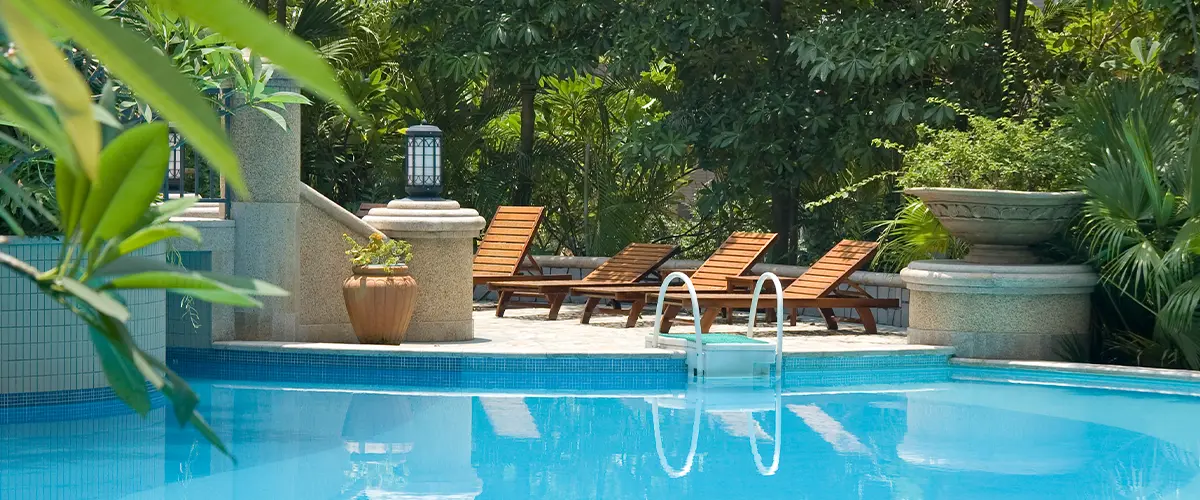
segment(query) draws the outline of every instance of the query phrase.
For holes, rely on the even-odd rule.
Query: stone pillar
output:
[[[230,139],[239,160],[249,193],[249,199],[234,201],[231,205],[231,215],[236,223],[235,272],[239,275],[260,279],[296,293],[296,279],[299,274],[297,224],[300,196],[300,106],[288,103],[282,112],[288,127],[287,131],[258,110],[244,108],[230,118]],[[237,338],[243,340],[294,340],[296,333],[296,314],[294,296],[284,297],[262,297],[263,308],[238,308],[233,318]],[[299,92],[299,87],[293,80],[277,71],[267,85],[270,90]]]
[[[975,264],[954,260],[915,261],[899,273],[910,292],[908,342],[912,344],[947,345],[955,347],[955,356],[977,358],[1035,360],[1060,360],[1063,348],[1071,344],[1086,347],[1089,333],[1091,294],[1099,279],[1088,265],[1009,265]]]
[[[407,341],[418,342],[464,341],[473,339],[472,300],[472,278],[473,242],[487,222],[475,210],[461,208],[457,202],[450,200],[414,200],[406,198],[391,201],[386,208],[373,208],[363,220],[390,237],[404,239],[412,245],[413,258],[409,264],[411,274],[417,283],[417,296],[412,320],[407,335]]]

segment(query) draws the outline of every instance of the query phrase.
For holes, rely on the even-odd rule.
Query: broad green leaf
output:
[[[311,100],[299,93],[287,91],[278,91],[260,99],[259,102],[278,104],[298,104],[307,105],[311,104]]]
[[[52,98],[60,119],[63,123],[74,147],[74,158],[88,178],[94,179],[97,174],[97,158],[101,145],[100,129],[93,117],[91,91],[75,68],[68,64],[63,54],[47,36],[35,26],[24,10],[32,7],[32,3],[27,0],[11,0],[0,3],[0,14],[9,35],[16,43],[22,54],[22,59],[36,78],[41,88]]]
[[[200,200],[194,197],[184,197],[175,199],[162,203],[151,208],[155,215],[152,224],[159,224],[168,222],[172,218],[181,215],[194,205]]]
[[[189,421],[199,402],[199,398],[183,379],[178,376],[159,360],[138,349],[133,352],[135,362],[137,367],[150,383],[170,400],[178,423],[182,426]]]
[[[230,452],[221,439],[216,434],[208,424],[198,412],[193,412],[189,422],[205,439],[222,453],[231,459],[236,466],[237,460]]]
[[[146,388],[146,380],[135,365],[132,353],[133,345],[127,334],[121,335],[125,327],[122,323],[109,318],[101,318],[105,331],[90,327],[91,339],[108,382],[118,397],[139,414],[144,415],[152,408]]]
[[[168,263],[164,260],[132,256],[127,255],[115,260],[100,267],[93,271],[92,276],[99,277],[108,277],[136,273],[153,271],[189,273],[185,268]]]
[[[136,232],[121,242],[118,246],[118,255],[126,255],[136,250],[169,238],[185,238],[195,242],[201,242],[201,236],[198,230],[191,226],[184,224],[169,224],[164,224],[148,226]]]
[[[58,155],[70,157],[75,155],[68,136],[54,117],[48,108],[36,102],[23,90],[4,71],[0,71],[0,114],[9,125],[20,129],[31,138],[53,151]]]
[[[113,318],[122,323],[128,320],[130,315],[126,307],[114,298],[102,292],[97,291],[80,282],[70,278],[62,277],[56,277],[54,283],[62,287],[65,292],[89,305],[99,313]]]
[[[190,0],[153,0],[158,4],[168,8],[224,35],[240,45],[245,46],[268,59],[313,92],[336,104],[352,117],[359,118],[359,113],[353,102],[340,86],[333,70],[326,61],[319,57],[310,45],[289,33],[278,24],[270,21],[260,12],[254,9],[241,0],[206,0],[202,2]]]
[[[172,292],[190,296],[211,303],[243,307],[257,308],[262,306],[261,302],[242,294],[236,292],[225,290],[185,289],[171,289]]]
[[[79,220],[80,213],[83,209],[91,183],[79,170],[70,166],[70,160],[63,157],[57,157],[55,167],[55,179],[56,199],[60,212],[60,228],[66,234],[75,234]]]
[[[209,279],[220,283],[232,289],[244,292],[251,295],[268,296],[287,296],[291,293],[278,286],[256,279],[240,276],[236,276],[210,272],[198,272],[197,274]]]
[[[231,289],[217,282],[201,276],[193,272],[181,272],[150,271],[138,273],[128,274],[114,278],[100,288],[105,289],[194,289],[229,290]]]
[[[277,124],[282,130],[287,130],[288,128],[285,118],[278,112],[265,106],[253,106],[253,108],[265,115]]]
[[[79,227],[86,244],[92,234],[104,240],[122,235],[146,213],[146,209],[157,195],[168,167],[169,150],[167,125],[160,122],[145,124],[126,130],[104,149],[100,159],[100,177],[89,192]]]
[[[37,4],[37,13],[48,23],[58,27],[100,60],[139,97],[168,119],[175,130],[179,131],[225,178],[228,184],[241,196],[247,195],[236,157],[209,102],[193,90],[193,83],[181,74],[168,58],[144,43],[137,35],[114,22],[98,17],[89,9],[76,5],[69,0],[19,0]],[[198,6],[209,2],[195,2]],[[236,15],[231,12],[220,15]],[[0,94],[0,102],[6,99]]]

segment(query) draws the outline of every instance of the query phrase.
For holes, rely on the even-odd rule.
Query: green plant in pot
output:
[[[1032,120],[1020,121],[1008,118],[992,119],[969,115],[965,130],[920,130],[921,144],[903,153],[903,170],[898,180],[906,194],[919,199],[938,220],[950,236],[969,245],[970,249],[963,258],[966,262],[989,264],[1030,264],[1039,261],[1028,246],[1046,241],[1065,230],[1077,214],[1084,200],[1083,193],[1071,190],[1079,184],[1079,174],[1088,163],[1079,146],[1057,126],[1044,127]]]
[[[381,233],[373,233],[368,238],[368,243],[364,245],[348,235],[343,235],[350,247],[345,253],[351,258],[353,275],[343,283],[344,297],[349,317],[359,342],[375,344],[398,344],[404,341],[412,316],[418,286],[409,273],[407,264],[411,257],[411,245],[405,241],[385,238]]]

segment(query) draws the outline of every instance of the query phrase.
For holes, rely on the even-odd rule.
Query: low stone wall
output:
[[[874,314],[878,324],[900,327],[908,327],[908,314],[909,292],[897,274],[858,271],[852,276],[852,280],[876,298],[898,298],[902,307],[898,309],[875,309]],[[568,274],[576,278],[581,278],[606,261],[608,257],[535,256],[544,274]],[[800,276],[808,267],[765,264],[758,264],[753,269],[753,273],[772,272],[780,276]],[[677,259],[668,261],[660,269],[665,273],[675,270],[698,268],[704,261]],[[857,315],[852,309],[835,309],[835,313],[840,317],[856,319]],[[488,292],[486,286],[476,286],[475,297],[484,297]],[[810,316],[819,316],[819,312],[814,309],[802,310],[802,314]],[[583,298],[571,297],[571,302],[582,302]],[[485,296],[494,297],[493,293]]]
[[[112,396],[91,342],[88,328],[85,323],[63,307],[41,293],[34,283],[13,271],[0,267],[0,367],[0,406],[54,403],[102,399]],[[127,326],[135,342],[152,357],[163,359],[165,355],[165,292],[161,290],[131,290],[119,293],[132,314]],[[57,238],[36,237],[32,238],[12,238],[0,244],[4,252],[14,256],[42,270],[48,269],[56,264],[60,253],[61,243]],[[137,256],[154,259],[165,259],[165,245],[156,244],[134,252]],[[63,391],[46,398],[38,394],[51,391]]]

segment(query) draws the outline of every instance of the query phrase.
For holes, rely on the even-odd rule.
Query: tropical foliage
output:
[[[379,233],[372,233],[365,246],[347,234],[342,234],[349,247],[344,253],[350,257],[351,263],[356,266],[367,266],[371,265],[388,267],[406,265],[412,257],[411,244],[400,239],[388,239]]]
[[[168,160],[168,126],[161,116],[218,170],[237,193],[246,194],[237,161],[213,108],[199,91],[196,80],[187,77],[137,29],[129,29],[103,1],[96,11],[66,0],[4,0],[0,2],[0,21],[12,46],[0,72],[0,118],[6,126],[0,138],[23,154],[52,162],[56,212],[45,209],[36,190],[32,195],[10,177],[8,168],[0,178],[0,214],[10,231],[23,235],[22,223],[53,224],[62,239],[62,252],[56,266],[42,270],[0,251],[0,265],[34,282],[41,291],[91,326],[92,340],[105,375],[119,398],[142,415],[151,410],[148,384],[171,400],[179,424],[190,423],[223,451],[227,451],[195,410],[199,400],[187,384],[163,363],[138,348],[125,326],[130,314],[117,291],[133,289],[164,289],[208,301],[240,306],[257,306],[254,296],[287,294],[281,289],[255,280],[189,271],[169,264],[129,256],[131,252],[173,238],[199,239],[195,228],[168,222],[192,203],[187,198],[156,204]],[[130,3],[164,19],[188,19],[222,35],[226,41],[271,58],[315,93],[357,114],[326,64],[303,44],[237,0],[176,2],[162,1]],[[139,115],[142,123],[127,125],[118,120],[117,89],[127,90],[137,104],[124,110]],[[256,71],[246,74],[260,80],[270,77]],[[294,98],[282,97],[275,103],[292,102]],[[99,77],[99,92],[91,83]]]

